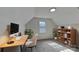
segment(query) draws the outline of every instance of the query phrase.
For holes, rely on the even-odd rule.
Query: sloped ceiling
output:
[[[72,24],[79,23],[79,8],[75,7],[56,7],[56,11],[52,13],[50,13],[49,9],[52,7],[28,7],[18,8],[20,7],[16,8],[10,8],[6,7],[8,8],[0,8],[0,19],[3,20],[3,19],[6,20],[7,19],[15,22],[19,22],[20,20],[20,22],[25,24],[26,23],[32,19],[32,17],[39,17],[43,18],[41,17],[46,18],[52,18],[52,19],[56,24],[61,25],[68,25]]]
[[[40,17],[45,17],[52,18],[52,20],[54,20],[56,24],[61,25],[68,25],[75,24],[79,23],[79,9],[76,7],[56,7],[56,11],[52,13],[49,12],[49,9],[52,7],[37,7],[39,8],[35,8],[35,16]]]
[[[79,23],[79,8],[75,7],[56,7],[56,11],[52,13],[50,13],[49,9],[52,7],[25,7],[19,8],[21,7],[15,8],[13,8],[9,7],[11,8],[5,7],[7,8],[0,8],[0,20],[2,21],[7,19],[8,20],[7,23],[9,21],[20,22],[24,24],[31,20],[33,16],[34,17],[39,17],[43,18],[41,17],[46,18],[52,18],[52,19],[56,24],[61,25],[68,25],[72,24]]]
[[[23,32],[25,28],[24,26],[28,21],[32,20],[33,17],[50,18],[57,24],[60,25],[68,25],[75,24],[79,24],[79,8],[75,7],[56,7],[56,11],[52,13],[49,12],[49,9],[52,7],[20,7],[16,8],[18,7],[11,8],[13,7],[8,8],[10,7],[6,7],[4,8],[0,7],[0,36],[4,30],[3,30],[6,26],[8,24],[11,22],[16,22],[20,24],[20,31]],[[21,28],[22,27],[24,28]]]

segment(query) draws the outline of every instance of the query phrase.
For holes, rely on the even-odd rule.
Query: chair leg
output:
[[[26,46],[24,44],[23,46],[23,52],[27,51],[26,50]]]
[[[31,53],[33,50],[34,47],[36,50],[36,46],[32,47],[31,48]]]
[[[36,49],[36,46],[35,47]]]
[[[33,47],[25,47],[25,51],[27,51],[27,48],[30,48],[31,52],[33,51]],[[35,48],[36,48],[36,47],[35,46]]]
[[[28,48],[30,47],[25,47],[25,51],[28,52],[28,49],[30,49],[32,53],[32,47]]]
[[[26,53],[28,49],[27,48],[29,47],[24,46]]]

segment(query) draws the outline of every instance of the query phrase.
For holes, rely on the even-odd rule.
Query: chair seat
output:
[[[27,47],[32,46],[33,42],[30,40],[29,39],[25,45]]]
[[[25,46],[29,48],[36,47],[37,39],[37,35],[32,35],[34,36],[30,39],[28,39],[28,40],[25,45]]]

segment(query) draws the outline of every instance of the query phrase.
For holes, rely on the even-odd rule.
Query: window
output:
[[[40,32],[39,30],[40,33],[45,33],[46,31],[46,22],[44,21],[39,21],[39,28]]]

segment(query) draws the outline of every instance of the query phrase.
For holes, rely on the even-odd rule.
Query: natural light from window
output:
[[[39,32],[41,33],[45,33],[46,31],[46,22],[44,21],[39,21]]]

